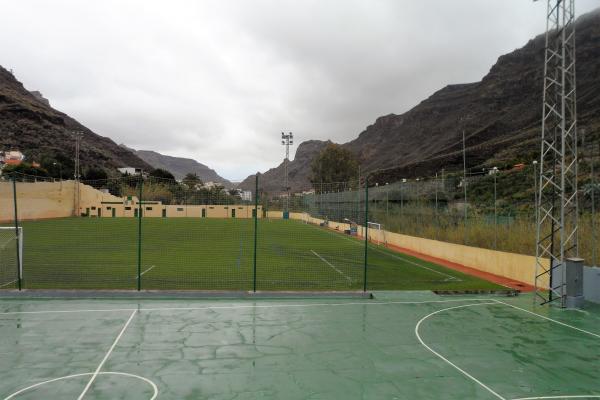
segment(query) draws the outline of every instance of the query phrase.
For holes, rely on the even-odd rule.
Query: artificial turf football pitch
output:
[[[365,282],[365,241],[329,229],[292,220],[258,219],[255,243],[254,219],[145,218],[140,222],[133,218],[66,218],[60,219],[23,222],[24,251],[22,286],[29,289],[135,289],[150,290],[219,290],[252,291],[255,285],[257,291],[362,290]],[[370,243],[367,249],[366,290],[489,290],[506,289],[493,283]],[[4,289],[15,288],[12,262],[1,264]]]

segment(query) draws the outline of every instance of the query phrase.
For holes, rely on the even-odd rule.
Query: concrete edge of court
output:
[[[24,289],[20,291],[15,289],[0,290],[0,299],[21,299],[25,298],[48,299],[100,299],[104,298],[133,299],[246,299],[282,299],[327,298],[350,298],[373,299],[373,292],[352,291],[232,291],[160,290],[144,290],[140,291],[128,290],[86,290],[82,289],[62,290],[32,289]]]

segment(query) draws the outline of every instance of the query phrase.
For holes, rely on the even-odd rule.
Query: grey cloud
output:
[[[0,20],[0,45],[3,49],[2,65],[13,69],[28,88],[42,91],[52,104],[99,133],[134,147],[194,158],[233,180],[278,164],[284,155],[277,137],[280,131],[293,131],[298,140],[329,139],[340,142],[351,140],[380,115],[403,112],[447,84],[480,80],[500,55],[519,47],[544,30],[545,4],[519,0],[360,0],[328,0],[132,1],[64,1],[23,0],[5,3]],[[598,6],[597,0],[579,0],[578,9],[580,14]]]

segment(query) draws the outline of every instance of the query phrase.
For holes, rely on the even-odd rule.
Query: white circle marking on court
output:
[[[600,337],[600,335],[555,320],[521,308],[498,300],[492,299],[493,302],[472,303],[458,306],[444,308],[431,313],[420,319],[415,326],[414,332],[419,342],[428,350],[442,360],[482,387],[500,400],[509,400],[499,394],[470,374],[427,345],[421,338],[419,330],[422,323],[429,318],[433,316],[449,310],[459,309],[476,306],[494,305],[505,305],[525,312],[564,326],[593,336]],[[590,394],[592,395],[568,395],[546,396],[540,396],[516,398],[511,400],[535,400],[558,399],[571,399],[600,398],[600,395]]]
[[[59,381],[85,376],[89,376],[95,374],[90,372],[91,373],[85,373],[70,375],[49,380],[41,382],[35,384],[20,390],[3,399],[5,400],[9,400],[13,399],[17,396],[26,392],[37,388],[44,385]],[[148,400],[155,400],[158,396],[158,389],[156,384],[150,380],[144,377],[133,374],[121,372],[101,372],[97,375],[115,375],[124,376],[141,380],[145,382],[151,386],[153,390],[153,396]]]

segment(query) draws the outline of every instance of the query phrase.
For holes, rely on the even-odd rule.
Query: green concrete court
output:
[[[585,311],[572,311],[533,306],[531,297],[450,296],[442,297],[429,292],[376,292],[375,299],[163,300],[52,300],[0,299],[0,399],[237,399],[576,399],[600,398],[600,307],[589,305]]]

